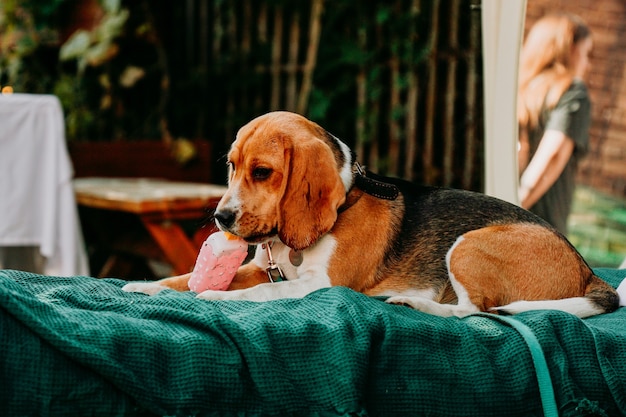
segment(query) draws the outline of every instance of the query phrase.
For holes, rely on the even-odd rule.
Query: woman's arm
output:
[[[555,182],[563,171],[566,165],[573,153],[575,145],[573,140],[560,131],[554,130],[547,130],[544,134],[539,144],[538,149],[527,167],[521,176],[519,193],[519,197],[522,207],[528,209],[532,207],[548,190]]]

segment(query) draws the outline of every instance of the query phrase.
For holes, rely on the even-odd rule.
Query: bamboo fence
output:
[[[214,0],[186,0],[183,6],[188,23],[183,38],[186,66],[206,75],[206,102],[200,107],[193,135],[220,139],[222,148],[226,148],[241,125],[253,117],[270,110],[290,110],[309,116],[354,148],[361,162],[374,171],[425,183],[482,190],[482,120],[480,20],[480,0],[395,0],[391,2],[373,2],[312,0],[300,2],[242,0],[229,2]]]

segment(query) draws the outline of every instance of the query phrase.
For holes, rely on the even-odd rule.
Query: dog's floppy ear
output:
[[[345,200],[346,191],[340,176],[336,162],[330,149],[323,141],[313,138],[309,140],[292,142],[291,147],[286,147],[287,181],[279,210],[279,236],[282,242],[296,250],[302,250],[310,246],[331,229],[337,218],[337,210]]]

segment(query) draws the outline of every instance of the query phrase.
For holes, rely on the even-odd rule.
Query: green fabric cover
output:
[[[6,270],[0,271],[0,416],[125,416],[300,415],[541,416],[542,410],[537,381],[527,344],[516,330],[491,318],[473,316],[463,319],[438,317],[385,303],[344,288],[322,289],[304,298],[258,303],[242,301],[207,301],[194,299],[195,294],[166,291],[154,297],[121,292],[122,280],[81,277],[58,278]],[[611,416],[626,415],[626,308],[614,313],[582,320],[560,311],[537,311],[514,316],[532,329],[544,351],[554,386],[557,405],[562,416],[594,415]],[[626,275],[626,271],[604,269],[596,271],[615,287]]]

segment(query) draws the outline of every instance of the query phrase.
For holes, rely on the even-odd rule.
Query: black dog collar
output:
[[[399,190],[395,185],[384,182],[368,177],[362,168],[358,163],[356,164],[357,172],[355,179],[355,183],[354,185],[366,193],[381,199],[390,200],[395,200],[399,194]]]

